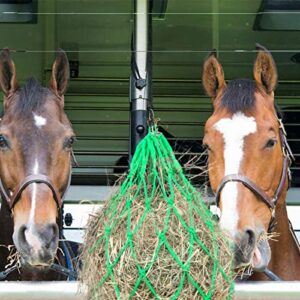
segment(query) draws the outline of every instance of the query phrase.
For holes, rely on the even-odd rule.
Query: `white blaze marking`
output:
[[[36,197],[37,185],[36,183],[32,183],[32,193],[31,204],[31,208],[29,218],[29,226],[30,228],[33,224],[34,225],[35,210],[36,206]]]
[[[32,227],[29,227],[29,229],[26,229],[25,232],[25,236],[26,240],[31,247],[32,247],[33,251],[38,252],[38,250],[42,248],[42,244],[37,235]]]
[[[34,113],[33,113],[35,124],[37,127],[41,127],[45,125],[47,121],[44,117],[37,115]]]
[[[37,249],[41,248],[41,243],[35,233],[34,225],[34,221],[36,205],[37,184],[36,183],[32,183],[32,189],[31,208],[29,218],[28,227],[25,232],[25,236],[27,241],[33,248],[33,249]],[[32,172],[35,175],[37,175],[39,171],[39,165],[37,160],[36,158],[35,163]]]
[[[36,197],[37,189],[37,185],[36,183],[32,183],[32,191],[31,208],[29,218],[29,228],[31,228],[34,224],[34,220],[36,204]],[[37,159],[35,159],[35,161],[34,166],[32,171],[33,175],[37,175],[39,171],[39,165]]]
[[[33,174],[36,175],[38,174],[39,170],[39,165],[37,159],[35,159],[35,162],[33,170]]]
[[[256,122],[254,118],[245,116],[243,113],[239,112],[233,115],[232,118],[225,118],[218,121],[213,127],[223,135],[224,143],[224,152],[225,172],[224,176],[231,174],[239,174],[239,170],[243,157],[243,152],[244,138],[250,134],[256,132]],[[236,182],[228,182],[223,189],[221,194],[222,202],[222,211],[220,221],[220,226],[234,236],[237,229],[237,224],[239,218],[237,208],[237,201],[238,191]]]

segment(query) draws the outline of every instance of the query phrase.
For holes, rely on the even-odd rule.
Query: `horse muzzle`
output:
[[[260,239],[261,234],[262,233],[258,234],[254,231],[250,229],[247,229],[237,235],[235,239],[234,252],[234,260],[235,268],[241,268],[246,266],[250,266],[256,271],[261,271],[265,269],[269,263],[271,255],[270,247],[266,239]]]
[[[251,265],[254,271],[258,271],[261,272],[264,270],[265,270],[269,263],[271,258],[271,252],[270,247],[267,241],[268,240],[262,240],[260,241],[259,241],[254,249],[252,256],[251,263]]]
[[[49,267],[52,263],[56,254],[58,243],[59,236],[58,232],[59,232],[57,224],[49,224],[39,228],[34,227],[32,228],[27,228],[25,225],[21,226],[13,236],[14,242],[19,253],[20,253],[22,265],[27,265],[33,267]]]

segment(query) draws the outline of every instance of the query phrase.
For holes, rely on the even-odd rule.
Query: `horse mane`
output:
[[[26,82],[24,86],[18,90],[19,99],[14,106],[13,112],[17,115],[28,116],[28,115],[32,116],[32,112],[40,113],[45,102],[47,97],[50,93],[49,89],[44,87],[34,78],[29,78]]]
[[[250,110],[255,107],[255,95],[256,85],[253,80],[245,79],[236,79],[229,82],[225,88],[225,90],[221,100],[221,108],[226,108],[229,112],[233,114],[239,111],[244,113]]]

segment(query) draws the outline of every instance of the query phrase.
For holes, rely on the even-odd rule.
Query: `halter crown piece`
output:
[[[288,144],[285,129],[281,119],[277,115],[277,119],[279,124],[279,130],[280,140],[282,148],[283,158],[283,165],[281,177],[276,190],[272,198],[262,189],[255,183],[247,177],[241,174],[231,174],[224,176],[220,183],[218,187],[215,196],[215,200],[218,207],[220,200],[220,195],[222,190],[228,182],[240,182],[246,187],[250,190],[256,195],[271,209],[272,215],[269,226],[268,232],[271,232],[273,230],[275,223],[275,210],[277,202],[284,188],[286,180],[287,178],[290,184],[291,178],[291,173],[289,168],[293,160],[295,160],[294,156],[289,145]]]

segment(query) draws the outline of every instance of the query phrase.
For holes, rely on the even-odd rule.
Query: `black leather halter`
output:
[[[290,148],[287,141],[285,129],[281,119],[277,118],[279,123],[279,130],[280,140],[282,148],[283,158],[283,165],[281,177],[276,190],[273,196],[271,197],[262,189],[255,183],[247,177],[241,174],[231,174],[224,176],[220,183],[218,187],[215,196],[215,200],[218,207],[219,205],[221,192],[225,186],[229,182],[239,182],[241,183],[250,190],[262,200],[270,209],[272,213],[272,217],[269,226],[269,232],[271,232],[273,228],[275,219],[275,208],[278,200],[281,194],[284,189],[287,178],[290,182],[291,177],[289,168],[292,161],[294,157]]]
[[[14,190],[14,192],[10,195],[7,191],[3,184],[2,180],[0,178],[0,192],[2,196],[6,201],[11,211],[15,205],[19,200],[22,193],[27,187],[33,183],[41,183],[45,184],[49,187],[53,194],[54,199],[59,210],[62,206],[63,200],[66,193],[70,185],[71,181],[71,170],[73,164],[77,165],[77,163],[72,149],[70,153],[71,157],[71,161],[67,184],[62,194],[56,188],[52,181],[47,175],[41,174],[30,175],[25,177],[17,186]]]

